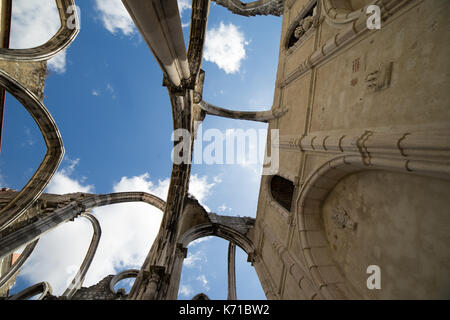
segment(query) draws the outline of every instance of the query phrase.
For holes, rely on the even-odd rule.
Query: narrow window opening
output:
[[[270,183],[272,197],[283,207],[290,212],[294,189],[294,184],[290,181],[282,177],[275,175],[271,180],[271,185]]]

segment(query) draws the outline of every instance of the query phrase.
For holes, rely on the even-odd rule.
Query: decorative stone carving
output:
[[[367,74],[366,78],[367,90],[378,91],[388,88],[390,85],[392,72],[393,62],[387,63],[381,63],[377,69],[371,71]]]
[[[345,228],[351,230],[355,230],[357,226],[357,223],[353,221],[349,215],[347,214],[346,210],[342,208],[338,208],[333,210],[332,221],[339,227],[343,229]]]
[[[278,84],[279,88],[283,88],[298,78],[312,68],[316,66],[321,62],[329,58],[335,52],[342,49],[348,44],[353,42],[354,40],[370,30],[366,27],[367,15],[358,11],[359,17],[358,19],[354,20],[350,26],[341,30],[336,34],[332,36],[329,40],[325,42],[311,54],[291,72],[282,80],[280,80]],[[389,10],[384,6],[381,7],[382,20],[386,23],[390,19],[403,7],[412,1],[406,0],[393,0],[396,5],[391,7]],[[289,45],[291,40],[289,33],[285,43],[286,50],[295,44]],[[285,53],[290,54],[289,50]],[[322,22],[321,20],[316,23]],[[300,43],[303,40],[299,40]]]
[[[302,27],[305,32],[307,31],[312,27],[313,23],[313,17],[311,16],[309,16],[305,18],[302,21]]]
[[[303,42],[303,37],[305,37],[311,29],[317,27],[319,21],[316,15],[316,11],[317,1],[312,1],[307,5],[306,5],[304,11],[303,9],[298,18],[296,18],[290,29],[292,30],[288,35],[287,40],[285,44],[287,49],[299,45],[300,42]]]
[[[284,6],[284,0],[259,0],[251,2],[243,2],[239,0],[213,0],[219,5],[223,6],[232,12],[232,13],[248,17],[252,16],[261,15],[271,15],[280,16],[283,14]]]
[[[297,39],[300,39],[301,37],[305,32],[302,25],[301,27],[300,25],[295,29],[294,33],[294,37]]]

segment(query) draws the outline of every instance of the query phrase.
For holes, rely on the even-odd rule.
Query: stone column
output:
[[[146,290],[142,295],[142,297],[138,297],[139,300],[155,300],[160,299],[161,292],[164,286],[165,272],[165,268],[161,266],[151,266],[149,272],[146,272],[147,280],[147,285],[145,286]]]
[[[184,248],[182,244],[177,244],[175,256],[174,266],[172,270],[168,291],[166,298],[168,300],[175,300],[177,299],[183,264],[184,259],[187,257],[187,248]]]
[[[3,48],[9,48],[10,28],[11,18],[12,0],[0,0],[0,47]]]
[[[236,246],[233,242],[229,242],[228,255],[228,295],[227,299],[230,300],[237,300],[236,285],[235,261],[236,250]]]

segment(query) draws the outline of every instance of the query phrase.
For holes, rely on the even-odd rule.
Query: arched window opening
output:
[[[290,211],[294,190],[294,183],[282,177],[276,175],[271,178],[270,188],[272,196],[279,204],[287,210]]]
[[[123,295],[128,295],[136,279],[134,278],[124,278],[115,284],[114,287],[115,292],[119,293]]]
[[[199,300],[207,298],[213,300],[226,300],[230,298],[230,281],[228,269],[229,263],[229,241],[216,236],[211,236],[204,238],[200,238],[190,243],[188,247],[187,257],[183,261],[179,286],[178,299],[183,300]],[[236,256],[233,260],[238,281],[232,279],[232,286],[237,286],[237,293],[236,298],[245,300],[254,299],[260,300],[265,299],[265,295],[255,270],[248,260],[248,254],[236,244]]]

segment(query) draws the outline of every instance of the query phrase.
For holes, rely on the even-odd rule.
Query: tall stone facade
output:
[[[447,0],[427,1],[305,0],[286,0],[284,10],[277,77],[273,109],[289,109],[286,114],[269,122],[269,130],[278,128],[280,162],[278,175],[262,177],[253,241],[259,254],[255,267],[268,298],[277,299],[391,299],[450,298],[450,250],[450,198],[450,114],[449,110],[450,92],[450,4]],[[367,14],[367,5],[376,4],[381,10],[381,29],[369,29],[366,22],[372,13]],[[371,287],[374,267],[380,275],[380,289]]]

